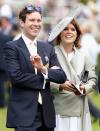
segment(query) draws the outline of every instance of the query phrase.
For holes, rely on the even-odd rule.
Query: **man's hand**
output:
[[[41,58],[38,53],[36,56],[31,56],[30,58],[33,66],[42,72],[45,73],[47,68],[44,66]]]

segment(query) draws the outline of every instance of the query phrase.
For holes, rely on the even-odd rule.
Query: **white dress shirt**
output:
[[[37,55],[37,39],[35,39],[33,41],[28,38],[24,34],[22,34],[22,38],[24,41],[28,49],[29,50],[30,56],[34,56]],[[44,77],[44,84],[43,84],[43,89],[45,89],[46,79],[48,78],[48,71],[46,71],[46,74],[42,73]],[[40,104],[42,104],[41,95],[39,91],[39,99],[38,100],[39,100]],[[37,74],[37,68],[35,68],[35,74]],[[40,100],[39,99],[40,99]]]

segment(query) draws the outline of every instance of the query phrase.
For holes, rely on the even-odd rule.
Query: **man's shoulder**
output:
[[[49,49],[53,48],[53,45],[51,44],[47,41],[38,41],[39,44],[42,44],[40,45],[46,48],[50,48]]]
[[[9,47],[13,46],[12,47],[16,45],[16,42],[12,40],[12,41],[7,42],[5,43],[5,47],[9,46]]]
[[[21,40],[21,38],[18,38],[20,39],[10,41],[5,43],[8,45],[16,45],[14,46],[18,45]]]

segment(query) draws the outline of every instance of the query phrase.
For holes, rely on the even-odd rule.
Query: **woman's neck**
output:
[[[66,53],[71,53],[73,50],[73,44],[62,44]]]

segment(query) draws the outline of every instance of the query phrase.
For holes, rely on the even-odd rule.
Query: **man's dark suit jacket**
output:
[[[100,72],[99,70],[98,77],[98,90],[100,94]]]
[[[6,66],[4,58],[4,53],[3,49],[5,45],[5,43],[12,40],[12,37],[9,35],[5,35],[0,29],[0,107],[4,107],[5,106],[7,101],[5,99],[5,92],[6,94],[5,89],[5,82],[9,79],[6,71]],[[8,90],[7,84],[6,87]]]
[[[25,126],[29,126],[33,123],[37,112],[37,108],[39,91],[41,92],[43,103],[42,102],[43,109],[43,113],[44,121],[47,127],[54,127],[55,125],[55,114],[53,102],[53,98],[51,94],[50,93],[50,85],[49,81],[55,82],[58,83],[64,83],[66,79],[65,73],[64,73],[62,69],[48,69],[48,79],[44,90],[43,87],[44,78],[42,74],[38,72],[38,73],[36,76],[34,68],[30,61],[30,55],[28,50],[22,38],[18,39],[18,40],[7,43],[4,49],[5,51],[5,57],[9,74],[12,82],[12,90],[11,95],[8,106],[7,121],[7,127]],[[44,58],[48,57],[49,61],[49,67],[56,66],[60,66],[57,59],[54,49],[50,44],[41,42],[37,42],[37,47],[38,53],[41,57],[44,65],[47,64],[46,59]]]
[[[0,29],[0,72],[4,72],[5,74],[5,67],[6,67],[4,58],[4,54],[3,49],[5,45],[5,43],[12,40],[13,38],[9,35],[5,35]]]

